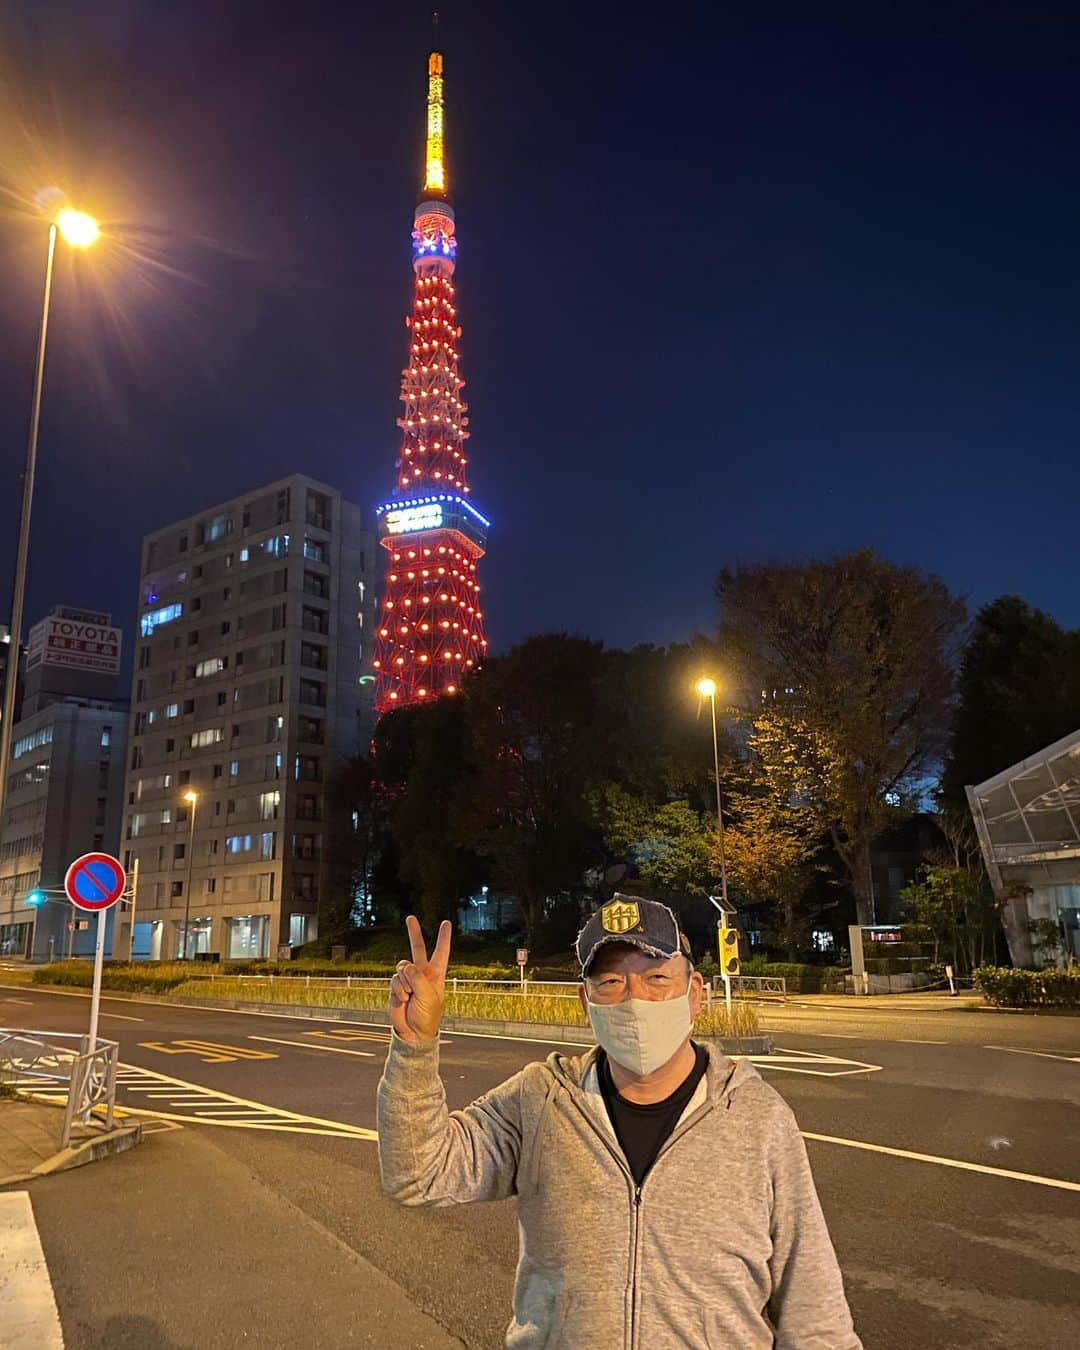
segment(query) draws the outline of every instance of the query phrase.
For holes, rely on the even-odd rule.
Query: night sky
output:
[[[528,5],[456,3],[444,11],[451,186],[458,215],[461,352],[471,410],[470,476],[475,502],[496,522],[482,573],[493,649],[553,628],[621,644],[680,640],[715,626],[712,578],[721,565],[828,555],[864,545],[939,574],[974,606],[1008,590],[1078,626],[1080,123],[1080,19],[1075,6],[984,4]],[[411,282],[409,231],[421,173],[429,5],[408,3],[137,0],[9,0],[0,23],[1,173],[9,195],[0,223],[0,583],[7,614],[46,232],[23,205],[39,186],[60,181],[111,233],[93,254],[58,256],[27,614],[30,623],[56,601],[109,608],[131,635],[142,533],[292,471],[312,473],[368,506],[390,494]]]

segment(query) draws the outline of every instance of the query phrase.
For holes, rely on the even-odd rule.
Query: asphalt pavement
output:
[[[68,1347],[146,1347],[432,1345],[499,1346],[508,1318],[517,1244],[515,1202],[424,1212],[400,1210],[380,1193],[374,1140],[375,1090],[387,1046],[387,1028],[105,998],[101,1032],[121,1043],[120,1105],[143,1112],[151,1132],[139,1150],[75,1173],[34,1183],[30,1193]],[[872,1007],[783,1006],[764,1012],[778,1049],[757,1066],[796,1111],[843,1271],[855,1321],[868,1350],[922,1347],[1070,1346],[1075,1343],[1080,1269],[1080,1019],[887,1008],[871,999]],[[440,1058],[450,1106],[464,1105],[532,1059],[574,1048],[446,1032]],[[0,987],[0,1024],[73,1031],[86,1022],[85,995]],[[688,1197],[688,1222],[708,1225]]]

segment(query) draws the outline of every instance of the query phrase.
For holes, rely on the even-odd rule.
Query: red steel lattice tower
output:
[[[487,648],[476,565],[485,552],[489,522],[471,501],[465,447],[469,434],[457,346],[460,335],[453,281],[456,257],[455,216],[448,199],[443,144],[443,56],[433,51],[428,58],[427,154],[424,188],[415,212],[413,236],[414,293],[407,364],[401,375],[402,441],[393,496],[376,508],[381,542],[390,555],[380,610],[376,649],[376,708],[380,713],[458,693],[463,677],[482,663]]]

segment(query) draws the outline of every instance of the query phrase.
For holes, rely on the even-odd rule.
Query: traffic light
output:
[[[738,976],[740,971],[738,930],[721,925],[718,928],[719,962],[722,974],[728,976]]]
[[[46,902],[46,897],[44,891],[36,890],[29,893],[26,900],[27,907],[38,908],[43,906]]]

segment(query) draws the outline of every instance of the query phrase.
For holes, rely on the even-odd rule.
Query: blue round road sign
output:
[[[65,891],[72,903],[78,908],[89,911],[98,911],[110,908],[120,897],[126,884],[126,874],[120,861],[109,854],[93,852],[81,856],[70,865],[65,876]]]

